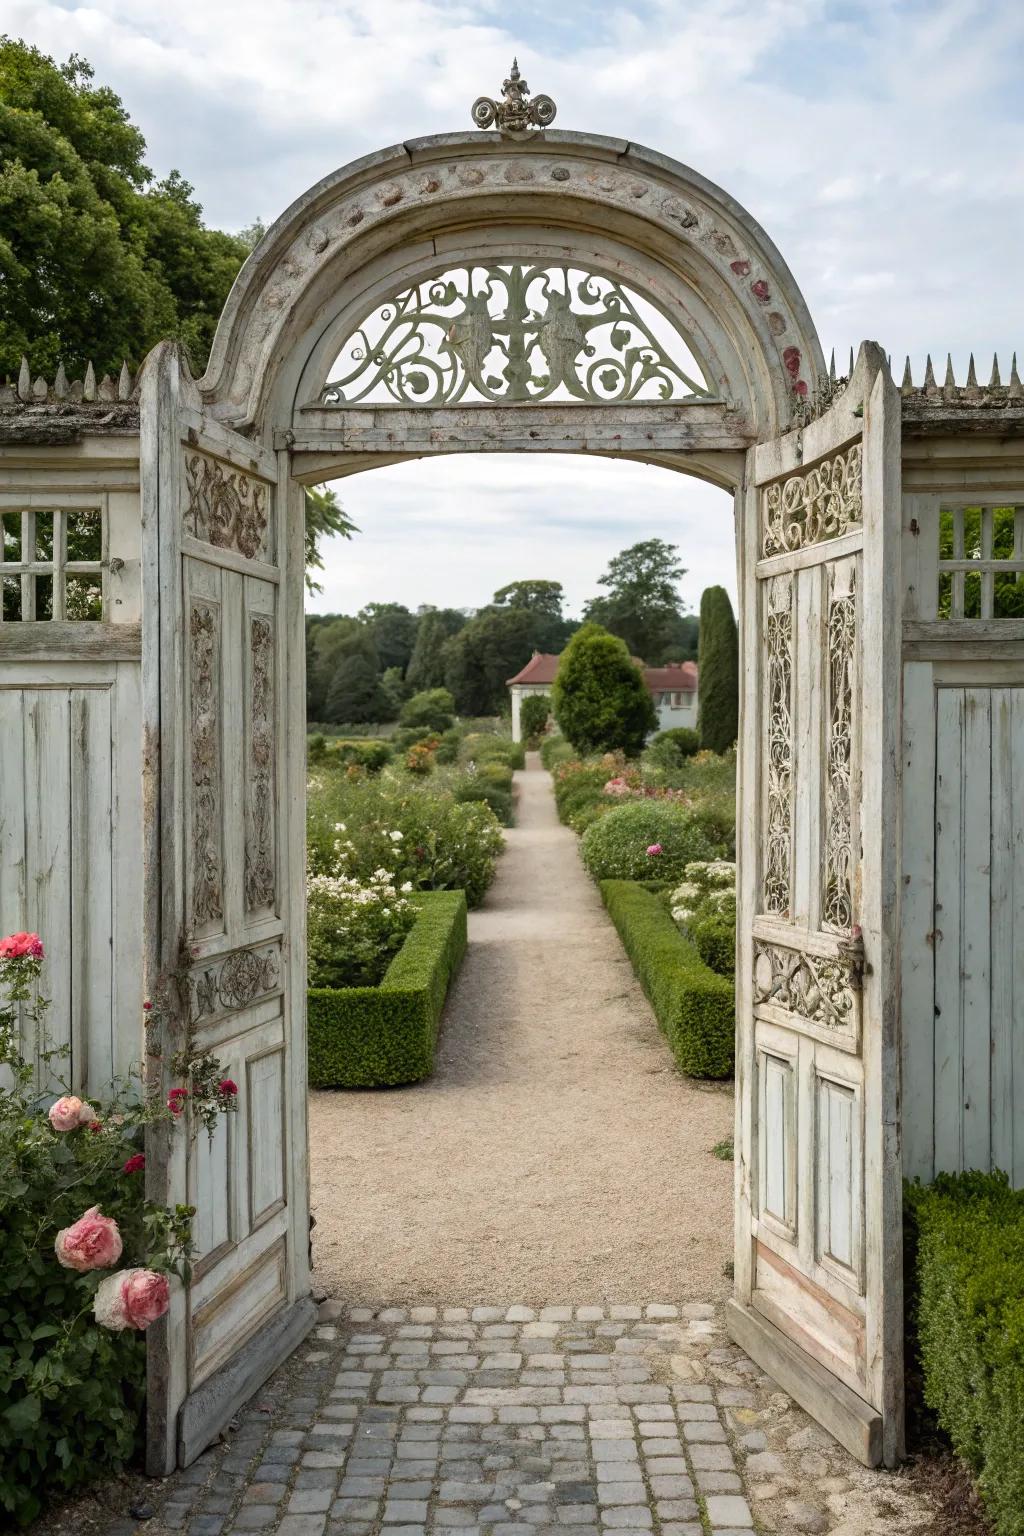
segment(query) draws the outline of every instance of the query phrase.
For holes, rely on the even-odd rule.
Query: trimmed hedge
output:
[[[600,881],[601,896],[680,1068],[688,1077],[729,1078],[734,1072],[735,990],[732,982],[707,968],[694,947],[681,935],[659,895],[640,882],[624,880]]]
[[[907,1185],[906,1202],[911,1270],[916,1282],[912,1298],[925,1397],[956,1452],[974,1469],[997,1536],[1024,1536],[1024,1226],[1024,1191],[1011,1191],[1005,1173],[941,1175],[931,1187]]]
[[[437,1035],[448,988],[461,963],[467,945],[467,905],[463,891],[420,892],[415,899],[420,915],[378,986],[341,989],[312,988],[307,992],[309,1086],[348,1088],[390,1086],[418,1081],[432,1073]]]
[[[552,734],[545,737],[540,746],[540,756],[543,767],[551,773],[556,765],[572,761],[575,757],[575,753],[570,743],[560,734]]]

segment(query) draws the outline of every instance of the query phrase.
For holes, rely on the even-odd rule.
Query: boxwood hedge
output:
[[[681,1070],[691,1077],[728,1078],[734,1071],[735,994],[733,982],[707,968],[694,947],[680,933],[658,894],[637,881],[607,880],[600,883],[601,894],[631,962]]]
[[[926,1400],[958,1453],[974,1470],[997,1536],[1024,1536],[1024,1248],[1024,1191],[1011,1191],[1005,1173],[941,1175],[931,1187],[908,1186],[905,1207],[908,1216],[911,1328],[915,1331]]]
[[[464,891],[421,892],[415,899],[420,915],[378,986],[341,989],[310,988],[307,995],[309,1083],[311,1087],[380,1087],[416,1082],[432,1073],[438,1030],[448,988],[464,956],[467,940],[467,908]]]

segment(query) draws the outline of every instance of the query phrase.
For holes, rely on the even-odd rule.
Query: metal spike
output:
[[[32,396],[38,402],[45,402],[48,396],[49,388],[47,380],[40,375],[34,382],[32,389]]]
[[[54,394],[56,399],[61,400],[66,399],[68,392],[68,382],[64,366],[62,361],[59,361],[54,383]]]
[[[934,394],[937,390],[937,383],[930,354],[928,354],[926,361],[926,365],[924,381],[924,388],[927,394]]]
[[[911,365],[909,356],[907,354],[901,387],[902,393],[909,393],[914,389],[913,383]]]
[[[1017,356],[1015,351],[1012,358],[1008,392],[1009,398],[1014,399],[1024,398],[1024,387],[1021,382],[1017,368]]]
[[[830,384],[834,386],[836,381],[835,350],[833,347],[831,354],[829,370],[829,378]]]
[[[124,401],[130,398],[132,386],[132,377],[126,361],[123,361],[118,381],[118,399]]]
[[[97,399],[106,402],[116,400],[116,387],[114,381],[109,374],[104,374],[98,386],[96,393]]]
[[[1001,388],[1001,381],[997,354],[994,354],[993,359],[992,371],[989,383],[989,389],[996,389]]]
[[[96,397],[96,382],[95,373],[91,359],[87,365],[83,385],[83,400],[92,402]]]
[[[19,373],[17,390],[19,398],[27,403],[31,398],[32,393],[31,378],[27,357],[23,355],[21,361]]]

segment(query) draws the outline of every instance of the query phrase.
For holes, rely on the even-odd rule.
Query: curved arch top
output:
[[[522,251],[546,249],[565,258],[606,248],[608,267],[641,279],[659,304],[687,319],[706,339],[716,366],[716,388],[760,440],[786,427],[795,395],[814,391],[825,372],[820,344],[805,302],[783,258],[760,226],[733,198],[689,168],[655,151],[601,136],[549,131],[514,145],[499,134],[474,132],[433,136],[384,149],[337,170],[297,200],[267,232],[238,275],[222,314],[200,391],[212,413],[234,428],[262,432],[291,421],[312,355],[323,353],[358,299],[392,281],[488,250],[514,257]]]

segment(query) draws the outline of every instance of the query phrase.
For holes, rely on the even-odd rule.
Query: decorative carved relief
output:
[[[254,615],[250,622],[249,691],[249,733],[246,790],[245,894],[246,910],[251,913],[274,905],[276,890],[273,805],[274,791],[274,732],[275,726],[273,624],[269,615]]]
[[[275,945],[261,950],[255,949],[237,950],[219,962],[193,974],[194,1012],[198,1020],[223,1010],[230,1011],[244,1009],[262,996],[275,992],[280,976],[279,952]]]
[[[791,899],[793,758],[792,695],[793,656],[792,581],[788,575],[769,580],[765,593],[765,696],[764,753],[763,911],[788,918]]]
[[[753,989],[755,1005],[771,1004],[817,1026],[847,1031],[856,1025],[863,971],[863,946],[859,936],[835,959],[812,956],[802,951],[759,939],[754,940]]]
[[[267,532],[268,527],[267,486],[239,470],[227,468],[220,462],[196,451],[185,455],[185,466],[188,502],[184,514],[185,532],[216,547],[231,549],[250,559],[268,559]]]
[[[191,605],[190,624],[191,823],[192,890],[191,921],[195,928],[223,920],[221,853],[220,658],[219,612],[215,606],[196,600]]]
[[[852,782],[854,737],[854,674],[857,634],[856,595],[856,567],[852,560],[840,567],[831,565],[828,572],[828,600],[826,684],[827,734],[825,760],[825,819],[823,849],[822,925],[847,932],[853,924]]]
[[[860,442],[796,476],[767,486],[762,496],[763,526],[762,554],[766,557],[795,550],[840,536],[862,522],[861,447]]]
[[[451,405],[460,401],[535,402],[554,397],[609,404],[636,399],[676,400],[712,398],[683,337],[652,306],[610,278],[570,266],[509,264],[464,266],[408,288],[379,307],[348,340],[338,360],[339,376],[329,381],[321,395],[326,405],[352,404],[374,400],[426,406]]]

